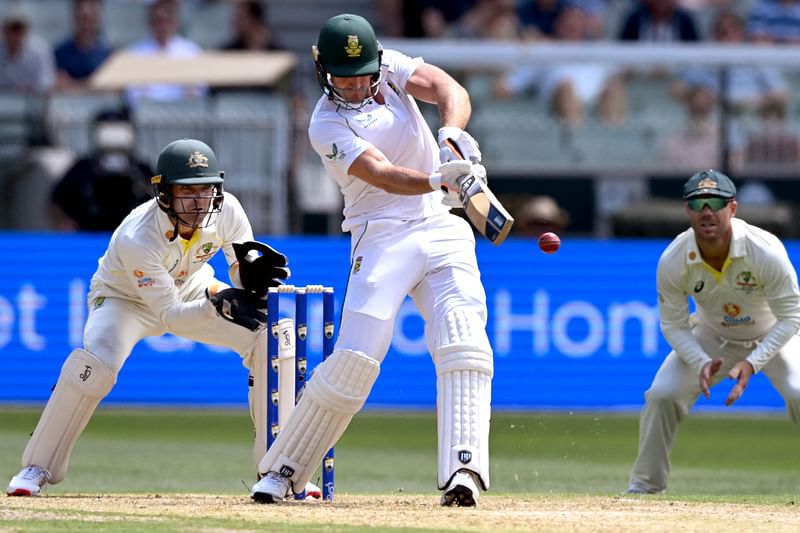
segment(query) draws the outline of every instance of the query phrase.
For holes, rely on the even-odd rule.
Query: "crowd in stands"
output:
[[[791,120],[792,90],[785,72],[764,65],[729,68],[723,96],[717,69],[697,68],[644,72],[588,62],[550,66],[521,65],[493,78],[487,98],[498,102],[513,99],[536,100],[555,123],[575,129],[590,121],[612,129],[631,120],[626,86],[637,77],[656,78],[668,85],[668,97],[685,112],[684,122],[664,139],[658,157],[675,168],[688,171],[718,162],[724,149],[732,170],[748,164],[789,165],[800,163],[800,139]],[[382,36],[441,39],[487,39],[521,42],[637,42],[650,45],[671,42],[771,45],[800,43],[800,0],[372,0],[375,24]],[[1,3],[0,90],[38,95],[87,91],[90,77],[118,50],[136,54],[161,54],[186,58],[203,52],[209,44],[196,42],[185,32],[186,7],[229,3],[228,20],[215,21],[223,37],[214,45],[215,49],[268,51],[285,49],[270,22],[267,0],[71,0],[62,36],[39,35],[30,15],[33,0],[7,0]],[[186,86],[155,84],[128,87],[123,100],[128,107],[144,99],[174,101],[205,97],[214,90],[201,84]],[[104,24],[104,14],[129,2],[141,4],[146,21],[139,36],[120,45]],[[720,130],[718,110],[724,105],[733,118],[748,117],[756,127],[748,129],[733,120]]]

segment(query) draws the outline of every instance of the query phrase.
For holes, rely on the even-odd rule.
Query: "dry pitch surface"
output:
[[[434,495],[398,495],[388,496],[338,495],[334,503],[292,502],[276,505],[253,504],[246,496],[169,495],[61,495],[36,498],[4,498],[0,507],[0,531],[21,531],[42,521],[66,521],[114,530],[114,524],[125,523],[129,526],[151,524],[141,529],[159,529],[158,525],[190,531],[290,531],[307,525],[310,531],[350,531],[361,528],[380,531],[392,528],[426,531],[485,531],[495,533],[508,531],[607,532],[697,531],[710,532],[750,531],[779,532],[800,531],[800,511],[794,501],[780,504],[681,502],[649,497],[548,495],[507,496],[495,495],[483,497],[477,509],[439,507]]]

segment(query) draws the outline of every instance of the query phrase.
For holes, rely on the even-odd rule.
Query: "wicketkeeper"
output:
[[[224,177],[212,148],[197,140],[185,139],[169,143],[158,156],[157,175],[152,178],[156,197],[134,209],[116,229],[92,279],[87,300],[89,312],[85,327],[83,348],[73,350],[64,363],[57,383],[22,456],[22,471],[11,479],[6,492],[13,496],[37,496],[46,483],[57,484],[65,478],[72,449],[100,401],[112,390],[119,372],[134,347],[142,338],[170,333],[200,342],[228,347],[241,355],[244,366],[250,369],[249,405],[255,429],[253,457],[257,465],[266,447],[266,375],[265,298],[268,287],[278,285],[289,276],[286,257],[265,244],[254,241],[250,223],[237,198],[223,190]],[[221,249],[227,260],[232,287],[216,279],[209,261]]]

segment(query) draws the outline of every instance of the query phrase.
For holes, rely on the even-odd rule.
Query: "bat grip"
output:
[[[457,156],[462,160],[466,159],[465,158],[464,156],[457,146],[450,138],[444,140],[444,142],[453,152],[456,156]]]

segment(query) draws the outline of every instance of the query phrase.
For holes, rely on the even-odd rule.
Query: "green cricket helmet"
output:
[[[324,92],[330,100],[347,109],[360,109],[376,95],[380,81],[380,69],[382,50],[371,24],[361,16],[350,14],[342,14],[331,18],[322,26],[318,38],[317,45],[312,47],[312,55],[316,66],[318,80]],[[371,76],[370,96],[358,102],[350,102],[337,92],[330,80],[330,76],[344,77]]]
[[[224,172],[220,171],[215,153],[207,144],[195,139],[181,139],[172,142],[163,148],[158,157],[155,176],[151,180],[159,207],[178,222],[186,226],[195,227],[207,227],[214,224],[219,213],[224,199],[223,192]],[[209,204],[201,213],[206,217],[198,217],[198,199],[193,197],[175,196],[173,192],[173,185],[213,185]],[[188,219],[189,214],[194,221]]]

